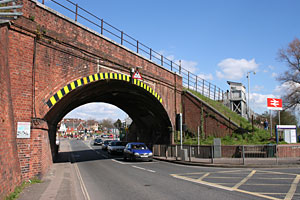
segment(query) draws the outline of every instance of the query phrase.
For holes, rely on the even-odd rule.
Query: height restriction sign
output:
[[[132,77],[134,79],[142,80],[142,77],[138,70],[136,70]]]
[[[267,99],[267,108],[271,110],[282,110],[282,99],[268,98]]]

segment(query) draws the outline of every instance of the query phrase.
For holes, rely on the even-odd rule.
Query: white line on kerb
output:
[[[132,167],[143,170],[150,172],[155,173],[155,171],[148,169],[146,169],[141,167],[135,166],[133,165]]]
[[[76,173],[79,179],[79,181],[81,188],[83,194],[86,200],[90,200],[90,198],[85,185],[83,181],[82,177],[80,173],[80,171],[76,163],[74,164]]]

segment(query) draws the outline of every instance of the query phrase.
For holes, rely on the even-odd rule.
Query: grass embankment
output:
[[[13,192],[6,197],[5,200],[14,200],[18,199],[20,194],[24,189],[25,188],[32,184],[39,183],[43,182],[37,178],[32,178],[34,179],[30,179],[30,181],[24,182],[19,186],[16,187],[14,191],[15,192]]]
[[[270,133],[267,131],[253,126],[252,130],[252,124],[247,120],[231,110],[220,102],[212,100],[209,98],[204,96],[197,92],[191,90],[187,90],[211,106],[238,125],[244,130],[243,133],[234,133],[230,136],[224,136],[221,140],[222,145],[232,145],[263,144],[275,143],[275,139],[270,137]],[[201,145],[209,145],[213,144],[214,136],[209,136],[206,138],[202,137],[206,134],[202,134],[200,137],[200,141]],[[197,135],[193,137],[189,135],[185,135],[184,144],[198,144]]]

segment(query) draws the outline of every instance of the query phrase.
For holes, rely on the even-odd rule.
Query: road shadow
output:
[[[66,162],[75,163],[92,161],[101,160],[115,159],[119,160],[123,159],[123,156],[121,155],[111,155],[106,153],[108,152],[105,152],[99,149],[95,150],[85,150],[75,151],[63,152],[59,152],[58,155],[54,161],[54,163],[68,163]]]

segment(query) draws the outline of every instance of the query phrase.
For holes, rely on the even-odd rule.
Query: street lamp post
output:
[[[248,91],[247,106],[247,111],[248,121],[250,118],[250,76],[251,72],[255,75],[257,73],[255,71],[249,71],[247,72],[248,86]]]

